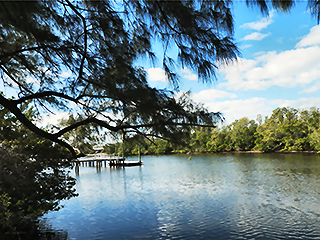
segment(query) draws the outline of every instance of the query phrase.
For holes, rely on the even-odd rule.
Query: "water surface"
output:
[[[101,169],[94,167],[80,167],[76,186],[79,197],[63,202],[65,206],[62,210],[45,215],[46,222],[54,228],[67,233],[68,239],[289,239],[320,239],[320,156],[309,154],[212,154],[208,155],[196,155],[154,156],[142,157],[143,167],[110,168],[103,165]]]

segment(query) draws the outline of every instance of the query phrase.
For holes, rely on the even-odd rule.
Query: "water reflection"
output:
[[[67,231],[62,229],[53,228],[51,224],[49,223],[44,219],[42,219],[42,220],[34,222],[28,222],[28,224],[27,228],[23,231],[19,232],[19,234],[13,234],[11,235],[0,231],[0,239],[3,240],[22,240],[20,239],[27,240],[65,240],[69,239]]]
[[[79,176],[80,170],[78,169],[80,169],[79,165],[77,165],[73,168],[75,168],[75,175],[78,176]]]
[[[75,173],[77,180],[77,190],[80,196],[64,203],[66,207],[59,212],[47,214],[46,218],[52,225],[67,230],[70,239],[171,239],[175,238],[192,239],[230,239],[235,238],[254,239],[271,239],[290,238],[319,239],[320,233],[320,210],[319,206],[320,180],[320,159],[319,155],[294,154],[217,154],[213,155],[194,156],[190,159],[186,156],[143,157],[144,166],[127,168],[111,168],[103,166],[80,167]]]

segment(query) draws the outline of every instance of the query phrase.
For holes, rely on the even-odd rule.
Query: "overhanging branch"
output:
[[[47,132],[39,128],[35,125],[28,119],[26,117],[17,106],[14,102],[7,99],[1,95],[0,96],[0,103],[4,108],[8,109],[11,113],[15,115],[20,122],[30,130],[36,134],[59,144],[65,147],[70,151],[74,158],[78,157],[75,151],[72,146],[57,137],[53,134]]]
[[[85,125],[90,123],[94,123],[102,127],[104,127],[111,131],[116,132],[121,130],[132,129],[137,130],[141,128],[151,128],[157,126],[159,126],[159,123],[142,124],[138,125],[122,125],[116,126],[114,127],[103,121],[96,118],[89,118],[87,119],[86,119],[70,125],[64,128],[58,132],[54,134],[57,137],[59,137],[66,133],[71,131],[83,125]],[[213,125],[208,125],[189,123],[179,123],[169,122],[165,122],[161,125],[168,126],[181,126],[208,127],[216,127]]]
[[[20,98],[11,102],[14,102],[16,104],[20,104],[28,100],[37,99],[52,96],[60,97],[71,101],[77,103],[78,103],[78,100],[71,97],[63,93],[59,93],[54,91],[42,91],[44,92],[40,92],[36,93],[26,96]]]
[[[84,49],[81,61],[79,70],[78,81],[82,78],[84,66],[84,63],[87,56],[87,52],[88,36],[86,21],[86,20],[81,14],[75,7],[73,4],[71,4],[69,0],[66,0],[66,1],[68,5],[76,14],[82,21],[83,23],[84,33],[83,31],[84,37]]]
[[[74,49],[78,47],[76,46],[67,46],[55,47],[48,45],[42,45],[40,46],[27,48],[19,49],[15,51],[9,52],[7,52],[0,54],[0,59],[3,58],[9,57],[11,56],[15,56],[19,54],[24,52],[28,52],[40,50],[45,49],[50,49],[55,51],[59,51],[69,49]]]

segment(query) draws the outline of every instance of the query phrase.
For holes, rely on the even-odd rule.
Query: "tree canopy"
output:
[[[210,112],[200,104],[191,101],[188,92],[177,98],[175,91],[152,88],[148,83],[143,61],[160,61],[174,90],[179,89],[179,76],[176,69],[187,67],[198,73],[200,81],[209,82],[215,79],[215,72],[219,64],[235,61],[240,54],[233,38],[232,0],[198,1],[158,1],[136,0],[110,1],[37,0],[33,1],[0,1],[0,78],[4,90],[0,94],[0,229],[18,231],[17,222],[31,218],[35,219],[48,211],[58,209],[60,200],[75,196],[74,181],[63,169],[63,159],[78,156],[75,148],[86,149],[86,144],[97,136],[90,136],[93,130],[99,131],[103,128],[110,132],[126,134],[142,143],[141,136],[154,141],[155,136],[161,138],[157,148],[144,143],[141,148],[149,153],[167,153],[173,150],[184,151],[184,146],[175,146],[163,140],[168,139],[184,142],[193,151],[212,151],[262,149],[270,150],[319,149],[319,110],[298,112],[290,109],[278,109],[262,124],[243,118],[220,130],[205,129],[201,127],[212,127],[223,118],[220,113]],[[258,6],[265,15],[272,8],[287,12],[294,4],[295,0],[246,0],[247,5]],[[42,128],[37,118],[46,113],[53,114],[58,111],[71,113],[69,119],[61,121],[60,128]],[[308,8],[319,22],[320,1],[308,0]],[[162,56],[156,56],[154,49],[160,43],[162,47]],[[133,154],[138,152],[137,145],[131,145]],[[109,146],[114,153],[119,146]]]
[[[201,105],[193,103],[186,94],[177,100],[173,91],[151,88],[147,81],[145,68],[138,63],[143,57],[155,62],[154,43],[162,43],[163,55],[159,57],[169,81],[177,90],[180,78],[176,72],[178,67],[187,67],[197,72],[200,80],[205,82],[213,81],[218,64],[236,60],[239,53],[233,37],[232,0],[202,1],[80,1],[61,0],[55,1],[18,1],[0,1],[0,73],[5,92],[0,95],[0,104],[11,112],[31,131],[65,147],[76,157],[76,153],[72,146],[63,139],[63,135],[83,125],[90,124],[101,127],[113,132],[131,133],[177,140],[193,126],[214,126],[216,121],[222,119],[220,113],[210,112]],[[64,127],[53,132],[41,128],[37,122],[27,117],[21,110],[21,105],[27,102],[34,105],[39,115],[59,111],[73,112],[76,120]],[[294,1],[271,0],[271,6],[286,12],[294,5]],[[251,1],[247,0],[247,4],[260,6],[262,12],[267,13],[269,1]],[[319,21],[319,2],[310,0],[308,6]],[[177,48],[177,54],[173,56],[169,47]]]
[[[211,128],[194,127],[190,132],[183,140],[184,144],[175,144],[159,139],[154,141],[155,145],[150,143],[140,137],[130,138],[124,143],[117,143],[109,144],[105,146],[105,152],[109,154],[121,153],[123,144],[126,155],[137,155],[139,144],[141,154],[163,154],[186,153],[224,152],[241,151],[251,151],[272,152],[277,151],[281,152],[292,151],[309,151],[320,152],[320,140],[319,136],[320,122],[319,123],[320,112],[319,108],[312,107],[308,110],[299,110],[292,108],[286,108],[284,107],[275,109],[269,118],[267,115],[263,121],[260,115],[256,120],[250,120],[244,117],[220,128],[209,129]]]

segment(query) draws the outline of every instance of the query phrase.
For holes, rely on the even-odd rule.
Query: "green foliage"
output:
[[[190,139],[188,142],[188,144],[190,151],[195,152],[202,152],[206,151],[206,144],[208,141],[211,135],[211,130],[210,128],[206,128],[196,127],[194,128],[193,128],[192,132],[189,137]]]
[[[231,142],[231,138],[227,127],[223,127],[221,130],[217,129],[216,129],[212,131],[212,135],[210,139],[207,143],[206,146],[207,146],[207,150],[211,152],[220,152],[229,150],[229,146]]]
[[[17,230],[15,222],[29,218],[33,219],[50,210],[56,210],[60,200],[74,196],[74,181],[60,169],[64,159],[77,156],[75,148],[86,153],[95,137],[94,132],[99,125],[108,131],[130,136],[123,145],[118,143],[105,147],[108,152],[116,154],[137,154],[139,145],[142,154],[159,154],[175,152],[191,152],[259,149],[264,150],[320,149],[318,110],[299,114],[296,110],[278,110],[263,124],[257,124],[247,119],[241,119],[219,130],[209,130],[200,127],[214,127],[221,118],[220,113],[209,112],[204,106],[193,102],[187,92],[177,99],[174,92],[153,88],[148,84],[144,67],[137,65],[144,56],[152,61],[157,60],[153,52],[154,44],[162,43],[163,50],[160,61],[174,90],[178,89],[179,78],[177,68],[188,67],[196,72],[201,81],[208,82],[214,80],[217,64],[236,60],[239,53],[233,39],[232,1],[67,1],[18,1],[0,1],[0,75],[6,93],[10,96],[0,93],[0,142],[1,146],[0,205],[0,223],[5,228]],[[55,112],[57,110],[74,113],[54,132],[41,128],[35,120],[36,115]],[[274,8],[288,12],[295,2],[275,0],[270,3]],[[309,0],[309,10],[319,19],[319,1]],[[268,2],[255,0],[246,3],[258,5],[263,13],[268,13]],[[170,46],[177,48],[176,55],[169,51]],[[30,109],[29,104],[36,106],[37,111]],[[163,139],[171,139],[175,144],[169,143]],[[137,134],[149,139],[138,139]],[[17,98],[11,100],[11,94]]]
[[[0,142],[1,146],[0,151],[0,231],[17,234],[22,231],[27,231],[30,222],[35,220],[40,216],[49,211],[60,209],[59,202],[64,199],[68,199],[77,195],[74,188],[75,183],[75,179],[69,176],[65,169],[69,165],[64,161],[66,156],[71,157],[69,152],[64,148],[57,144],[53,144],[50,140],[44,139],[39,137],[27,129],[11,114],[5,109],[0,109],[1,122],[0,123]],[[31,109],[25,109],[25,114],[32,118],[35,112]]]
[[[103,140],[103,137],[100,137],[100,133],[101,127],[95,124],[90,123],[86,125],[82,125],[70,131],[66,132],[63,136],[64,139],[75,149],[79,152],[87,154],[93,151],[93,145]],[[76,123],[84,120],[85,119],[81,116],[76,117],[74,114],[70,114],[68,118],[69,119],[61,119],[59,122],[59,129],[65,127],[67,127]]]
[[[301,114],[301,118],[306,125],[307,125],[307,129],[304,131],[308,131],[308,139],[310,146],[310,148],[315,150],[320,151],[320,110],[317,108],[313,107],[308,111],[302,111]]]
[[[227,63],[238,60],[239,52],[233,38],[234,26],[232,8],[232,0],[206,1],[149,1],[145,0],[125,1],[49,1],[39,0],[30,2],[18,1],[0,1],[0,74],[5,90],[18,99],[12,99],[4,94],[0,95],[0,104],[11,112],[30,130],[39,135],[65,147],[76,157],[74,146],[80,150],[88,151],[88,142],[82,137],[77,141],[67,132],[79,131],[77,137],[86,133],[80,126],[93,124],[104,128],[109,132],[127,133],[172,140],[178,142],[189,134],[193,134],[191,145],[192,151],[202,151],[206,149],[198,138],[205,138],[192,132],[193,127],[209,126],[213,127],[221,118],[220,113],[209,112],[203,105],[192,102],[187,93],[177,100],[174,93],[179,87],[179,68],[187,67],[198,73],[199,81],[208,82],[214,80],[217,67],[222,63]],[[78,116],[64,122],[65,126],[53,132],[41,128],[21,111],[20,105],[31,101],[40,110],[36,113],[53,113],[57,110],[69,112]],[[160,61],[173,91],[153,88],[148,84],[146,68],[140,65],[143,59],[151,62]],[[295,5],[293,0],[283,1],[247,0],[247,5],[257,5],[263,13],[267,14],[271,8],[281,11],[287,12]],[[240,136],[231,136],[231,144],[225,149],[249,149],[254,138],[247,137],[253,129],[246,126]],[[319,20],[319,1],[309,0],[307,6],[312,14]],[[153,50],[160,45],[162,51],[158,60]],[[288,149],[293,146],[288,138],[286,145]],[[294,148],[304,147],[302,143]],[[170,51],[171,47],[177,51]]]
[[[235,120],[231,125],[230,137],[231,139],[230,150],[250,150],[254,147],[255,137],[254,133],[256,132],[257,125],[254,120],[250,120],[250,122],[248,118],[242,118],[239,120]]]
[[[309,131],[308,126],[306,121],[302,117],[298,116],[301,115],[298,110],[294,109],[280,108],[275,109],[270,117],[266,119],[264,124],[259,126],[257,130],[257,138],[255,150],[262,150],[266,151],[281,150],[288,151],[297,150],[299,151],[304,150],[310,150],[309,135],[308,137]]]
[[[154,62],[156,57],[152,50],[155,44],[162,44],[162,53],[159,59],[174,90],[178,89],[179,78],[176,67],[187,67],[197,72],[200,80],[206,82],[213,81],[218,62],[229,62],[235,60],[239,53],[232,37],[233,31],[233,21],[230,1],[79,1],[39,1],[30,2],[0,1],[0,75],[8,92],[12,92],[18,99],[11,99],[7,96],[0,94],[0,104],[10,111],[30,130],[41,136],[66,147],[75,157],[76,153],[72,146],[87,150],[87,144],[84,140],[81,147],[68,133],[78,132],[78,137],[86,133],[80,126],[94,124],[104,128],[109,132],[129,132],[133,134],[156,136],[177,141],[194,126],[214,126],[217,121],[221,120],[219,113],[212,113],[202,106],[191,101],[187,93],[177,100],[173,91],[152,88],[148,83],[144,66],[138,66],[143,58]],[[21,112],[20,104],[29,101],[36,106],[39,114],[44,112],[51,113],[59,110],[72,113],[78,116],[63,122],[65,126],[53,132],[42,129],[35,122],[28,118]],[[175,47],[177,51],[169,52],[169,46]]]
[[[74,179],[70,177],[61,169],[55,169],[47,170],[42,165],[43,163],[36,161],[31,161],[24,156],[11,153],[1,150],[0,161],[0,186],[1,206],[0,206],[2,218],[0,220],[0,227],[9,231],[21,231],[24,224],[30,220],[34,220],[48,211],[59,210],[59,200],[66,199],[75,196],[73,187],[75,183]],[[41,171],[38,169],[44,169]]]
[[[180,141],[184,144],[175,144],[162,140],[153,140],[154,143],[149,142],[142,139],[132,138],[125,142],[126,155],[134,155],[138,154],[137,145],[141,144],[141,154],[161,154],[178,153],[201,152],[245,151],[257,150],[260,151],[307,151],[311,150],[320,151],[320,110],[316,108],[300,111],[293,108],[278,108],[273,111],[272,115],[263,121],[261,116],[258,116],[257,121],[251,120],[244,118],[237,120],[230,124],[218,129],[195,127]],[[114,144],[109,146],[114,148],[120,149],[119,144]]]

